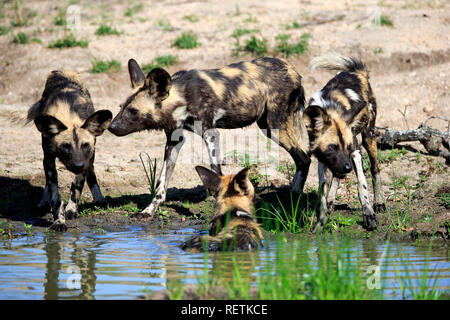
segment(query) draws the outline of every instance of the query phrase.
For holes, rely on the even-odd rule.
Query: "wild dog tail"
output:
[[[38,115],[40,107],[40,102],[37,102],[30,107],[27,111],[19,107],[13,106],[14,107],[8,106],[2,106],[2,112],[0,112],[0,116],[5,119],[14,124],[22,125],[26,125],[30,122],[34,120],[37,115]]]
[[[316,57],[311,60],[309,65],[312,70],[316,69],[321,68],[329,70],[342,71],[362,73],[367,73],[366,66],[359,60],[355,58],[343,56],[335,52],[330,53]]]

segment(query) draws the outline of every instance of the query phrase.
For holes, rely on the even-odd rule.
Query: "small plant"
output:
[[[382,26],[393,27],[393,22],[389,17],[382,15],[380,15],[379,19],[375,18],[373,22],[374,24]]]
[[[128,8],[126,12],[125,11],[125,16],[130,17],[131,17],[136,14],[142,11],[143,9],[143,4],[141,3],[137,4],[136,4]]]
[[[76,38],[71,34],[64,38],[65,39],[60,39],[50,43],[48,46],[50,48],[58,48],[60,49],[65,48],[69,48],[78,46],[84,48],[88,47],[88,40],[76,40]]]
[[[201,44],[197,41],[197,37],[196,35],[189,32],[185,33],[184,32],[181,36],[176,39],[173,45],[181,49],[191,49],[199,46]]]
[[[28,36],[24,33],[22,32],[18,32],[17,34],[13,36],[13,40],[12,38],[13,43],[20,44],[25,44],[29,42]]]
[[[251,29],[239,28],[234,30],[232,35],[230,35],[234,38],[238,38],[242,36],[242,35],[249,34],[254,32],[258,32],[260,30],[256,29]]]
[[[113,59],[108,61],[104,61],[95,59],[92,63],[92,73],[98,73],[113,72],[117,72],[120,70],[121,66],[120,62],[117,62],[119,61]]]
[[[278,166],[277,170],[287,177],[290,182],[294,176],[296,169],[295,165],[290,163],[289,161],[282,161]]]
[[[267,45],[265,41],[257,38],[253,35],[248,41],[247,39],[245,46],[244,45],[244,50],[257,56],[264,56],[267,52]]]
[[[39,43],[41,44],[42,42],[43,41],[39,38],[34,37],[34,38],[31,39],[32,42]]]
[[[152,62],[148,64],[144,64],[142,67],[143,73],[147,73],[156,68],[162,68],[176,64],[178,62],[178,58],[176,56],[170,55],[162,55],[164,56],[159,56],[155,58]]]
[[[3,226],[3,222],[0,222],[0,235],[1,235],[3,239],[12,239],[15,237],[12,232],[12,230],[13,228],[11,223],[9,223],[5,226]]]
[[[380,47],[379,47],[375,49],[374,48],[373,52],[375,55],[383,53],[383,49]]]
[[[104,35],[119,35],[119,32],[114,28],[108,25],[102,24],[98,27],[98,28],[95,33],[97,35],[103,36]]]
[[[149,188],[151,197],[152,200],[155,196],[157,187],[156,182],[157,182],[156,177],[157,165],[156,158],[152,161],[150,157],[147,153],[143,152],[141,152],[139,156],[146,176],[149,184]],[[146,166],[142,157],[143,153],[147,158],[148,167]]]
[[[5,35],[9,32],[9,28],[5,26],[0,26],[0,35]]]
[[[198,22],[199,20],[199,19],[196,15],[192,14],[191,15],[187,15],[182,18],[186,20],[187,20],[193,23]]]
[[[310,38],[310,34],[305,33],[301,36],[299,41],[291,45],[288,41],[290,37],[290,35],[285,34],[279,35],[275,38],[278,40],[278,44],[275,50],[283,54],[283,57],[287,57],[290,55],[300,55],[304,53],[307,49],[308,47],[308,39]]]
[[[159,20],[158,21],[158,27],[163,30],[166,31],[173,31],[174,29],[169,21],[165,20],[161,20],[163,19]]]
[[[24,223],[25,232],[27,236],[31,236],[32,234],[32,225],[30,224]]]
[[[286,24],[282,24],[280,25],[286,29],[286,30],[295,29],[301,28],[301,24],[296,21],[294,21],[294,22]]]
[[[257,18],[253,16],[250,14],[248,14],[248,16],[244,21],[244,22],[249,23],[256,23],[258,22]]]

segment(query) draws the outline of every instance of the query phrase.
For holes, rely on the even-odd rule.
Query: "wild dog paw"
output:
[[[363,221],[362,225],[366,230],[371,231],[375,230],[378,226],[378,220],[375,213],[374,212],[371,208],[364,206],[363,209]]]
[[[150,220],[152,217],[153,219],[153,214],[151,214],[144,212],[138,212],[130,215],[130,219],[131,218],[141,221]]]
[[[48,228],[51,230],[57,231],[59,232],[63,232],[67,231],[67,227],[66,224],[58,220],[57,220]]]
[[[379,204],[374,204],[373,206],[373,210],[376,212],[384,212],[386,211],[386,207],[384,203],[377,203]]]

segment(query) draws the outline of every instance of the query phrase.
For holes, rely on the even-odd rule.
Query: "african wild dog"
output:
[[[374,134],[376,115],[376,99],[369,82],[369,75],[367,69],[361,61],[333,53],[315,58],[310,63],[311,68],[322,68],[341,71],[324,86],[322,90],[313,94],[305,111],[304,117],[310,140],[311,152],[319,159],[319,189],[323,191],[318,212],[318,224],[323,225],[328,210],[332,208],[339,182],[343,178],[355,168],[358,181],[358,192],[363,214],[363,227],[369,230],[375,229],[379,223],[374,212],[384,210],[384,205],[380,196],[379,190],[381,183],[377,158],[377,151],[376,138]],[[357,137],[360,132],[362,136],[362,144],[367,151],[370,160],[374,194],[374,208],[370,203],[366,179],[363,170],[359,143]],[[327,168],[331,170],[333,176],[330,187],[326,175]]]
[[[293,191],[301,193],[309,168],[310,160],[306,153],[309,146],[307,133],[302,118],[304,107],[304,92],[301,82],[301,77],[290,64],[282,60],[273,58],[259,58],[252,61],[235,63],[220,69],[180,71],[170,76],[164,69],[156,68],[145,76],[135,60],[130,59],[128,64],[131,83],[135,91],[121,107],[120,111],[113,120],[109,129],[115,135],[122,136],[138,131],[149,129],[165,130],[167,140],[165,149],[164,162],[158,184],[157,193],[151,204],[133,217],[145,218],[153,216],[161,203],[165,200],[167,187],[179,152],[184,142],[182,128],[200,134],[206,143],[211,163],[211,168],[218,174],[222,174],[220,159],[220,137],[217,128],[242,128],[256,122],[266,135],[271,138],[290,153],[295,162],[297,170],[293,183]],[[197,122],[201,122],[201,133],[194,128]],[[274,128],[278,130],[278,137],[273,133]],[[173,138],[175,130],[177,137]]]
[[[201,235],[193,237],[180,247],[184,250],[198,252],[204,249],[211,251],[236,250],[253,250],[262,247],[262,233],[253,216],[253,203],[255,195],[254,188],[248,177],[248,167],[233,175],[222,176],[204,167],[197,166],[196,169],[206,189],[215,195],[216,199],[215,213],[212,219],[208,235]]]
[[[102,110],[95,112],[90,95],[77,72],[73,71],[54,71],[48,76],[41,99],[29,109],[27,118],[28,122],[34,120],[35,125],[42,135],[42,146],[44,154],[43,164],[46,178],[46,183],[43,195],[38,207],[44,208],[49,205],[54,217],[54,222],[50,228],[56,230],[62,231],[66,230],[65,219],[77,218],[77,204],[86,179],[94,199],[94,203],[106,204],[99,188],[94,170],[95,145],[96,137],[101,135],[111,122],[112,114],[109,110]],[[68,170],[76,175],[72,183],[68,202],[65,209],[59,193],[58,188],[57,171],[55,163],[57,157]]]

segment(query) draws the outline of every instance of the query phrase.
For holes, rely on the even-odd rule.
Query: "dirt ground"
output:
[[[13,1],[2,1],[0,5],[0,25],[10,30],[0,38],[0,114],[19,110],[25,113],[28,107],[39,99],[49,72],[58,69],[74,69],[81,73],[97,109],[108,108],[115,114],[131,91],[126,65],[130,57],[141,63],[148,63],[158,56],[170,54],[177,56],[179,62],[166,68],[171,73],[183,69],[220,67],[237,61],[252,59],[250,53],[233,56],[236,40],[231,36],[237,28],[259,31],[240,37],[241,44],[252,35],[266,39],[269,49],[268,55],[282,56],[274,51],[278,34],[290,34],[292,40],[309,33],[308,49],[303,55],[287,57],[303,77],[307,98],[334,75],[329,72],[308,70],[308,64],[311,58],[330,50],[361,58],[371,71],[371,83],[377,98],[378,108],[377,126],[398,129],[415,128],[430,116],[448,117],[450,113],[449,96],[450,36],[450,4],[446,0],[416,1],[255,1],[188,1],[68,1],[57,4],[53,1],[27,1],[22,3],[21,14],[26,26],[11,26],[17,17]],[[403,229],[409,235],[433,233],[439,230],[448,238],[448,223],[450,216],[448,209],[448,167],[442,159],[429,156],[419,144],[405,144],[408,152],[382,164],[383,192],[391,209],[396,207],[396,192],[409,199],[408,206],[413,209]],[[96,149],[96,171],[103,193],[119,206],[130,199],[140,208],[146,206],[148,186],[139,157],[140,152],[145,151],[161,165],[165,141],[163,133],[154,131],[137,133],[119,138],[108,132],[98,138]],[[33,208],[38,201],[44,184],[40,135],[34,126],[15,125],[0,117],[0,214],[10,217]],[[182,150],[170,183],[168,208],[179,213],[185,202],[206,203],[193,167],[201,163],[192,160],[192,150],[186,147]],[[65,27],[55,25],[55,18],[70,5],[75,4],[80,10],[80,29],[75,32],[76,38],[89,40],[87,48],[50,49],[47,44],[63,37]],[[259,182],[260,187],[273,186],[263,192],[285,193],[290,177],[276,164],[260,160],[253,171],[268,176]],[[119,213],[114,223],[96,222],[92,216],[80,218],[75,227],[82,230],[89,227],[110,226],[111,231],[134,222]],[[176,38],[189,30],[197,35],[200,46],[193,49],[178,49],[172,45]],[[92,64],[95,59],[119,61],[122,66],[118,72],[92,73]],[[340,189],[341,204],[357,210],[359,205],[355,200],[356,188],[350,183]],[[73,177],[59,162],[58,169],[61,194],[65,200]],[[173,220],[180,223],[199,223],[197,213],[187,208]],[[102,36],[94,34],[101,23],[115,27],[121,34]],[[307,188],[317,188],[317,165],[314,159],[307,182]],[[19,32],[25,32],[31,40],[26,44],[13,43],[12,38]],[[394,26],[376,25],[372,19],[379,14],[390,19]],[[234,150],[246,144],[235,146],[229,142],[222,152],[229,161]],[[440,130],[447,130],[447,122],[435,119],[427,123]],[[225,173],[234,173],[241,165],[229,162],[224,167]],[[400,191],[394,189],[393,174],[404,181]],[[198,159],[209,165],[205,149],[200,153],[196,150]],[[279,150],[280,161],[292,162],[285,150]],[[256,127],[232,130],[237,137]],[[301,28],[285,28],[295,22],[308,24]],[[83,194],[84,201],[89,202],[92,198],[86,187]],[[380,218],[382,226],[393,220],[385,215]],[[341,215],[352,215],[354,210],[343,209]],[[45,226],[48,215],[39,224],[34,219],[32,224]],[[124,14],[130,9],[137,8],[131,17]],[[238,158],[251,150],[239,151]],[[318,22],[339,17],[328,23]],[[412,189],[414,198],[406,196]],[[347,181],[355,180],[352,174]],[[195,139],[188,133],[188,139]]]

